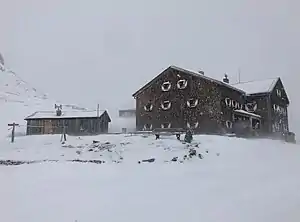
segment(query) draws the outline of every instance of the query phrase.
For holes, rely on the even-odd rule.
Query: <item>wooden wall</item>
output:
[[[80,135],[92,135],[102,133],[108,133],[108,120],[105,118],[71,118],[69,119],[33,119],[27,120],[27,135],[51,134],[61,134],[63,131],[63,125],[67,126],[65,127],[67,134]]]
[[[281,81],[278,81],[274,89],[271,94],[270,99],[271,105],[270,103],[271,113],[271,119],[272,131],[276,133],[287,132],[289,131],[288,112],[288,103],[287,96],[282,83]]]
[[[186,129],[190,126],[193,127],[197,126],[194,132],[215,132],[221,130],[220,126],[222,121],[221,106],[221,91],[219,87],[215,82],[184,73],[180,71],[172,69],[167,69],[163,75],[136,97],[136,118],[137,130],[151,130],[144,127],[152,125],[152,129],[161,128],[161,125],[171,123],[171,128],[182,128]],[[187,80],[187,86],[183,89],[178,89],[177,84],[179,80]],[[164,101],[171,101],[171,108],[167,110],[162,109],[161,104]],[[169,81],[172,85],[168,91],[162,91],[162,84]],[[193,107],[188,107],[188,102],[191,98],[198,102],[197,106]],[[149,103],[154,107],[151,111],[146,111],[143,107]]]
[[[162,128],[162,125],[169,126],[172,128],[181,128],[186,129],[190,127],[195,127],[194,131],[200,133],[212,133],[216,132],[221,133],[232,132],[232,128],[234,123],[233,114],[235,109],[243,110],[262,116],[260,128],[262,133],[284,132],[289,130],[287,108],[289,102],[281,81],[279,80],[273,92],[269,93],[252,95],[247,95],[243,92],[207,79],[175,69],[169,68],[151,82],[149,86],[136,95],[136,124],[137,130],[152,130],[156,128]],[[183,89],[178,89],[177,84],[179,80],[187,80],[187,86]],[[187,103],[190,99],[198,99],[198,104],[194,108],[189,107]],[[162,101],[170,101],[171,105],[170,109],[165,110],[161,107]],[[162,84],[169,82],[171,87],[165,87],[169,90],[162,90]],[[147,104],[152,106],[151,110],[144,110]],[[278,96],[278,90],[281,90],[281,96]]]
[[[234,122],[233,117],[233,111],[239,109],[243,109],[243,108],[245,104],[245,97],[243,93],[232,89],[225,86],[219,86],[219,88],[221,95],[221,102],[220,100],[221,106],[221,113],[222,111],[221,119],[221,123],[224,129],[224,131],[229,133],[232,132],[233,122]]]

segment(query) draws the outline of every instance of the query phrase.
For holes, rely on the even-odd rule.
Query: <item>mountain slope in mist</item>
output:
[[[29,83],[25,81],[16,73],[11,70],[7,69],[4,65],[0,63],[0,104],[1,108],[0,125],[0,135],[5,136],[9,135],[12,127],[8,127],[8,123],[16,122],[21,125],[17,128],[17,132],[24,134],[26,131],[26,121],[23,119],[26,117],[37,111],[54,110],[54,105],[57,101],[48,97],[46,94],[30,85]],[[63,105],[63,109],[68,110],[85,110],[84,108],[78,107],[75,105]]]

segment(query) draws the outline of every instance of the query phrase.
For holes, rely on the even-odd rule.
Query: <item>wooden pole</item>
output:
[[[66,136],[65,121],[64,119],[63,121],[62,125],[63,123],[62,129],[61,142],[63,142],[63,143],[67,140]]]
[[[14,143],[15,133],[15,127],[20,125],[18,123],[17,125],[14,121],[12,124],[8,124],[8,126],[12,126],[12,132],[11,139],[11,143]]]
[[[100,111],[100,106],[101,105],[97,104],[97,135],[99,133],[100,129],[100,123],[99,119]]]

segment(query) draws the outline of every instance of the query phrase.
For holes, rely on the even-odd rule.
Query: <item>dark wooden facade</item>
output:
[[[274,87],[270,92],[260,95],[252,95],[252,99],[256,99],[260,97],[264,102],[261,106],[264,110],[260,110],[257,112],[263,112],[262,115],[264,115],[265,123],[266,130],[269,132],[281,134],[281,133],[285,133],[289,132],[288,109],[289,104],[289,100],[287,96],[287,94],[280,79],[278,79]]]
[[[53,134],[62,134],[65,127],[65,132],[70,135],[95,135],[108,132],[108,125],[111,120],[106,110],[102,115],[93,117],[83,117],[85,116],[77,117],[63,117],[65,116],[57,117],[35,117],[35,115],[30,115],[32,116],[26,118],[27,124],[27,135]]]
[[[282,95],[286,95],[280,79],[272,91],[268,93],[251,95],[244,91],[225,82],[212,79],[200,73],[197,73],[174,66],[170,66],[151,81],[132,95],[136,100],[136,124],[137,130],[152,130],[156,128],[182,128],[184,129],[193,128],[195,133],[224,133],[233,131],[234,125],[237,121],[249,120],[253,126],[258,122],[262,131],[267,133],[272,132],[275,123],[282,119],[282,115],[278,116],[279,114],[272,109],[273,104],[281,104],[286,110],[288,98],[284,96],[284,100],[279,100],[275,93],[278,86],[282,91]],[[281,126],[288,126],[287,116]],[[243,112],[235,112],[238,111],[243,110]]]
[[[243,92],[230,86],[223,82],[214,80],[203,75],[191,72],[177,67],[171,66],[164,71],[149,83],[133,95],[136,99],[136,118],[137,130],[147,130],[166,127],[187,129],[194,128],[194,131],[200,133],[220,133],[226,131],[226,121],[232,121],[232,109],[227,108],[224,101],[227,95],[229,95],[236,100],[241,101]],[[166,110],[163,107],[164,101],[171,101],[171,107]],[[164,91],[162,88],[165,83],[170,83],[170,89]],[[179,85],[180,81],[186,81],[186,86],[180,89]],[[146,109],[148,104],[151,104],[151,111]]]
[[[262,117],[262,131],[268,134],[281,134],[289,132],[288,109],[290,102],[287,95],[286,91],[280,78],[276,78],[278,79],[274,79],[270,86],[269,90],[261,92],[253,93],[247,96],[247,102],[253,103],[257,104],[257,108],[254,112],[258,114]]]

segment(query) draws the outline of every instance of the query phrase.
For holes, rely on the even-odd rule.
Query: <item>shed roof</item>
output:
[[[99,116],[97,116],[97,111],[95,110],[91,111],[62,111],[62,115],[61,116],[57,116],[56,113],[56,111],[38,111],[29,116],[25,118],[25,120],[36,119],[64,119],[83,118],[95,118],[100,117],[105,114],[108,115],[107,112],[108,111],[103,110],[99,111]],[[110,117],[109,120],[110,122]]]
[[[280,78],[270,78],[272,79],[267,79],[254,81],[244,82],[231,85],[242,90],[248,94],[253,94],[266,93],[270,93],[274,88],[279,79]]]

